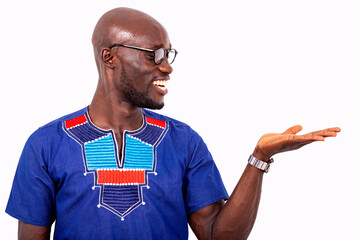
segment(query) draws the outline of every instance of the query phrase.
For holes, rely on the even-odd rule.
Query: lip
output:
[[[168,91],[167,87],[161,87],[154,85],[153,85],[156,89],[161,95],[165,95],[169,92]]]
[[[153,85],[161,95],[166,95],[168,92],[167,85],[166,87],[167,83],[166,85],[167,81],[170,79],[167,75],[167,77],[157,78],[153,80]],[[163,87],[156,86],[154,83],[157,82],[162,82],[164,81],[166,82]]]
[[[166,88],[162,88],[155,86],[154,86],[161,95],[166,95],[168,93],[168,89]]]

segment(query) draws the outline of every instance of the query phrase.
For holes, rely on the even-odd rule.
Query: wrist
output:
[[[271,156],[266,155],[263,151],[258,148],[258,146],[256,146],[256,148],[254,150],[252,155],[256,158],[264,162],[268,163],[270,161],[271,157]]]
[[[272,158],[268,161],[270,162],[265,162],[259,159],[258,159],[252,155],[251,154],[248,160],[248,163],[252,166],[263,171],[263,172],[267,173],[269,170],[271,163],[275,162],[274,161]]]

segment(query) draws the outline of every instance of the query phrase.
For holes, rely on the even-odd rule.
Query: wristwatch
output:
[[[265,162],[260,160],[256,158],[252,155],[251,154],[248,160],[248,163],[253,166],[265,172],[266,173],[268,173],[271,163],[275,162],[274,161],[272,157],[269,161],[270,162]]]

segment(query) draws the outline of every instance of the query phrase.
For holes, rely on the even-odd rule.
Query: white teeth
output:
[[[161,88],[166,88],[167,86],[167,81],[165,80],[157,80],[153,82],[154,85]]]

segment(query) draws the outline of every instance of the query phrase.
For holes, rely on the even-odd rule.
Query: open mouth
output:
[[[154,85],[159,88],[163,90],[166,90],[167,88],[167,81],[165,80],[157,80],[153,82]]]

